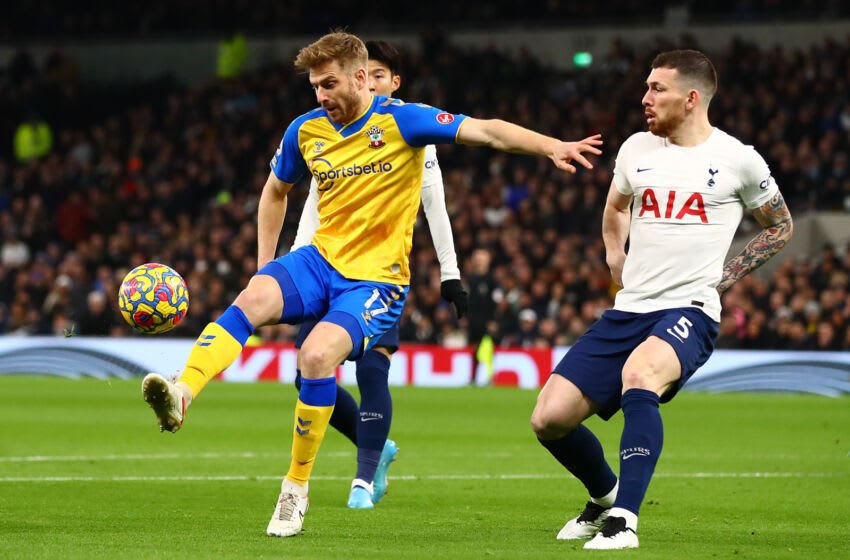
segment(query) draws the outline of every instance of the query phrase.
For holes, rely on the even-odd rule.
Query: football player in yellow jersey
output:
[[[354,509],[371,509],[382,499],[388,489],[388,470],[398,454],[398,445],[389,436],[393,417],[392,397],[388,382],[392,356],[399,347],[400,328],[397,320],[356,363],[356,380],[359,391],[359,403],[345,387],[337,383],[335,405],[328,424],[348,438],[357,448],[356,472],[351,484],[347,507]],[[454,304],[460,319],[466,311],[469,295],[462,288],[445,196],[443,181],[434,144],[425,147],[425,163],[422,173],[421,203],[440,265],[441,295],[445,300]],[[390,97],[401,85],[401,52],[385,41],[367,41],[369,86],[373,94]],[[297,233],[290,251],[311,244],[319,223],[318,207],[319,195],[317,180],[313,179],[299,220]],[[302,322],[294,346],[299,349],[319,320]],[[296,368],[295,386],[300,391],[302,378],[299,364]]]
[[[302,384],[295,410],[291,466],[282,483],[279,500],[266,531],[269,536],[289,537],[300,533],[308,505],[308,481],[335,403],[335,368],[341,361],[358,359],[398,319],[406,296],[409,280],[408,258],[420,194],[426,144],[455,143],[487,146],[504,151],[549,157],[560,170],[575,172],[574,162],[592,169],[584,153],[599,154],[599,134],[576,142],[564,142],[501,120],[484,120],[448,113],[432,107],[371,95],[367,70],[368,51],[360,38],[345,32],[333,32],[300,50],[294,65],[307,72],[320,106],[291,122],[271,163],[272,170],[261,194],[258,211],[258,272],[227,310],[201,333],[177,382],[173,383],[158,374],[149,374],[143,381],[143,395],[157,416],[161,430],[178,431],[187,407],[209,380],[232,364],[255,327],[321,318],[301,348]],[[289,190],[308,170],[317,181],[319,192],[319,225],[312,244],[275,259]]]

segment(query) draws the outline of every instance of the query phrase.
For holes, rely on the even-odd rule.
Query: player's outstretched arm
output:
[[[263,188],[258,207],[258,270],[271,261],[276,257],[276,251],[286,209],[287,201],[287,195],[293,184],[281,181],[272,170]]]
[[[457,136],[458,143],[473,145],[484,145],[501,151],[550,157],[558,168],[574,174],[576,170],[573,161],[589,169],[594,168],[583,154],[588,153],[598,155],[602,153],[597,147],[602,144],[601,135],[597,134],[576,142],[566,142],[546,136],[512,123],[497,119],[481,120],[483,119],[466,118],[460,127]]]
[[[620,193],[612,181],[607,197],[603,213],[602,230],[603,241],[606,249],[606,261],[614,281],[618,286],[623,287],[622,273],[624,264],[626,258],[625,245],[629,234],[632,196]]]
[[[765,228],[748,243],[741,253],[729,261],[724,267],[722,279],[716,288],[720,293],[724,292],[737,281],[763,264],[785,246],[792,236],[793,230],[793,223],[790,212],[781,194],[777,192],[768,202],[753,211],[754,218]]]
[[[426,148],[426,166],[423,172],[423,180],[421,198],[423,208],[440,265],[441,287],[441,296],[455,306],[458,318],[462,318],[468,310],[468,293],[464,290],[460,280],[460,275],[449,216],[446,205],[443,179],[437,162],[436,151],[432,145]]]

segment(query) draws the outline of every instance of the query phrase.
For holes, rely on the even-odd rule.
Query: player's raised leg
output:
[[[557,535],[557,539],[564,540],[590,538],[600,530],[617,493],[617,478],[605,460],[602,446],[594,434],[580,423],[598,410],[596,404],[571,381],[560,375],[556,368],[539,395],[532,417],[532,427],[540,443],[571,473],[583,483],[591,497],[581,514],[567,522]],[[562,362],[557,368],[564,367]]]
[[[283,312],[283,299],[277,282],[270,276],[258,274],[253,277],[246,288],[219,318],[205,327],[192,349],[183,372],[176,382],[171,382],[161,375],[153,373],[144,378],[142,388],[144,398],[153,409],[160,425],[160,429],[175,432],[182,426],[187,407],[211,379],[228,367],[241,352],[246,341],[256,327],[278,322]]]
[[[323,321],[318,323],[305,342],[301,350],[302,370],[302,383],[295,409],[291,465],[283,483],[277,506],[267,529],[267,535],[282,537],[294,536],[301,532],[307,507],[308,483],[317,454],[325,435],[334,406],[336,394],[335,368],[352,352],[353,344],[350,332],[338,324]]]

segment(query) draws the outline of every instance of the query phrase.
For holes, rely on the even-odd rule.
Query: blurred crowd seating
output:
[[[41,38],[143,37],[226,33],[236,28],[255,33],[323,33],[342,22],[356,32],[396,30],[467,28],[489,28],[495,25],[528,27],[599,24],[654,25],[671,9],[686,12],[691,22],[761,22],[813,20],[827,21],[850,16],[850,6],[839,0],[716,0],[712,2],[643,2],[636,0],[613,0],[603,3],[574,0],[546,0],[530,5],[512,0],[491,0],[485,3],[444,0],[406,4],[403,9],[392,0],[374,0],[366,4],[337,0],[329,0],[319,3],[308,0],[208,0],[201,3],[191,0],[171,0],[167,2],[130,0],[119,3],[97,0],[81,3],[70,3],[57,0],[31,0],[27,2],[14,2],[7,6],[0,22],[0,39]]]

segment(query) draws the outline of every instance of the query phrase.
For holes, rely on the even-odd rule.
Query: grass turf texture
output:
[[[404,558],[582,558],[639,557],[648,559],[840,557],[850,552],[847,524],[850,519],[850,400],[808,396],[684,393],[662,409],[665,426],[665,448],[642,510],[639,551],[583,551],[580,542],[555,541],[557,530],[583,507],[585,492],[534,439],[527,422],[537,393],[506,388],[450,389],[395,388],[392,436],[400,444],[400,456],[390,471],[390,492],[374,511],[352,511],[344,507],[356,463],[353,445],[330,430],[314,470],[304,534],[280,540],[263,535],[289,461],[295,389],[277,384],[211,384],[194,404],[180,433],[158,433],[153,415],[141,398],[139,381],[109,381],[7,376],[0,379],[0,558]],[[589,424],[600,438],[615,472],[622,416],[605,423],[593,418]],[[208,480],[204,477],[234,477],[226,480]]]

